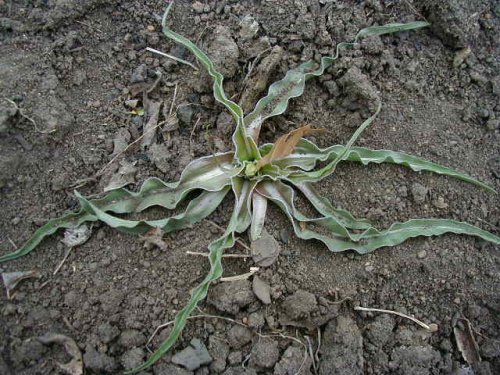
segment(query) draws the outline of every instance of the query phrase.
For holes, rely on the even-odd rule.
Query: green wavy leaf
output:
[[[377,150],[361,147],[352,147],[350,151],[342,159],[355,162],[360,162],[365,165],[372,163],[387,163],[401,165],[415,171],[425,171],[452,177],[473,184],[493,193],[497,193],[495,189],[487,184],[456,170],[441,165],[412,155],[400,152],[388,150]],[[274,162],[275,165],[284,170],[292,170],[296,168],[300,168],[304,171],[311,171],[319,161],[326,161],[336,159],[343,149],[343,145],[336,145],[322,149],[306,139],[302,139],[297,146],[293,154]],[[263,155],[270,149],[269,145],[265,145],[260,148]],[[309,181],[315,181],[314,175]]]
[[[219,191],[212,192],[204,191],[197,197],[190,201],[183,213],[163,219],[142,221],[128,220],[114,216],[102,210],[90,200],[88,200],[76,191],[75,193],[84,211],[110,226],[128,234],[143,234],[153,228],[160,228],[167,233],[189,227],[205,218],[213,212],[220,204],[230,189],[228,185]]]
[[[390,24],[382,26],[374,26],[363,29],[357,34],[353,42],[342,42],[337,45],[335,56],[326,56],[322,57],[319,65],[311,60],[304,63],[295,68],[288,71],[283,79],[274,83],[269,87],[267,95],[259,100],[254,109],[251,113],[245,116],[244,123],[247,128],[248,134],[256,141],[259,135],[261,126],[263,122],[271,117],[284,113],[288,106],[290,99],[298,97],[302,95],[305,87],[306,80],[315,77],[321,76],[327,68],[331,66],[338,57],[341,48],[351,46],[356,43],[361,39],[366,37],[422,28],[430,25],[429,23],[420,21],[403,24]]]
[[[402,223],[395,223],[386,230],[380,231],[372,227],[359,234],[351,234],[351,238],[346,238],[338,234],[337,227],[328,218],[308,219],[297,213],[293,203],[293,189],[281,184],[264,182],[258,185],[258,192],[266,197],[279,206],[286,214],[292,223],[295,232],[298,237],[305,240],[314,239],[321,241],[333,252],[339,252],[349,250],[353,250],[361,254],[365,254],[386,246],[395,246],[411,238],[421,236],[438,236],[446,233],[465,234],[478,237],[495,244],[500,245],[500,237],[467,223],[445,219],[415,219]],[[310,228],[317,224],[327,230],[323,233]]]
[[[173,3],[173,2],[168,5],[163,17],[162,22],[163,33],[169,38],[185,47],[194,54],[197,60],[203,65],[214,82],[213,87],[213,93],[216,100],[227,108],[235,120],[236,124],[236,130],[233,135],[233,140],[236,150],[236,157],[241,161],[259,159],[259,152],[255,142],[246,134],[243,118],[243,112],[240,106],[228,98],[224,91],[223,84],[224,78],[221,73],[217,71],[213,63],[207,55],[192,42],[188,39],[181,35],[176,33],[169,28],[167,24],[167,18]]]

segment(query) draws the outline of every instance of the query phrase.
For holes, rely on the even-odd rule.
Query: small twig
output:
[[[75,22],[76,22],[90,28],[95,30],[99,32],[99,33],[103,33],[104,32],[100,29],[94,26],[84,22],[76,20]]]
[[[155,81],[152,84],[148,89],[144,91],[144,95],[150,94],[157,86],[159,82],[160,82],[162,77],[162,73],[160,71],[156,71],[155,73],[156,77]],[[145,99],[144,102],[146,101]]]
[[[417,319],[411,316],[398,312],[390,310],[381,309],[373,308],[367,308],[359,306],[354,306],[354,310],[370,312],[378,312],[391,314],[399,316],[410,320],[422,327],[430,332],[436,332],[438,329],[438,325],[434,323],[432,323],[428,325]]]
[[[175,84],[174,90],[173,97],[169,110],[169,116],[171,116],[173,112],[174,107],[177,95],[178,85],[178,83],[175,83]]]
[[[254,274],[259,271],[259,267],[250,267],[250,272],[249,272],[239,275],[228,277],[221,277],[220,280],[222,282],[229,282],[241,280],[245,280],[252,276]]]
[[[194,125],[191,131],[189,141],[190,149],[190,153],[193,157],[194,155],[192,141],[192,139],[194,135],[194,133],[201,119],[201,116],[198,116],[197,120]]]
[[[17,103],[10,99],[6,97],[4,97],[4,99],[13,105],[20,116],[24,118],[33,124],[35,129],[38,133],[45,134],[47,134],[52,133],[56,131],[56,129],[48,130],[40,130],[35,120],[24,113],[24,111],[19,107]]]
[[[173,60],[189,66],[195,70],[198,70],[198,68],[191,63],[187,61],[174,56],[160,51],[152,48],[151,47],[147,47],[146,50],[150,52],[155,53],[162,56],[169,58]]]
[[[223,254],[222,257],[225,258],[247,258],[251,257],[251,255],[241,254]],[[191,255],[202,256],[207,257],[211,254],[204,252],[200,252],[186,251],[186,254]]]
[[[16,251],[18,248],[18,247],[12,239],[8,236],[7,235],[7,239],[14,248]]]
[[[318,373],[317,365],[315,359],[313,352],[312,345],[312,343],[308,335],[304,336],[308,344],[308,351],[310,358],[311,356],[313,367],[314,373],[317,375]]]
[[[321,346],[321,339],[322,339],[321,335],[321,331],[320,327],[317,327],[318,345],[315,352],[314,358],[319,364],[319,354]]]
[[[53,273],[53,276],[55,276],[65,262],[68,257],[70,253],[73,248],[74,247],[69,247],[65,253],[63,258],[56,268]]]

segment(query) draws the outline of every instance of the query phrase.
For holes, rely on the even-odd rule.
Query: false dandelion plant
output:
[[[347,211],[334,207],[329,200],[320,196],[316,191],[313,184],[332,174],[339,163],[346,160],[364,163],[389,163],[402,165],[416,171],[428,171],[461,179],[495,193],[491,187],[457,171],[404,153],[352,146],[366,127],[370,125],[380,110],[380,105],[374,114],[362,123],[346,144],[321,148],[301,137],[321,130],[305,126],[288,133],[272,144],[258,145],[259,132],[264,121],[285,112],[290,99],[301,96],[308,79],[322,75],[338,56],[341,48],[352,45],[363,38],[425,27],[427,22],[396,23],[362,29],[351,43],[338,43],[335,55],[322,57],[320,63],[308,61],[288,71],[284,78],[271,85],[266,96],[260,99],[251,113],[245,115],[239,105],[227,98],[223,88],[223,78],[207,55],[189,40],[169,29],[166,22],[171,3],[166,11],[162,21],[163,31],[166,36],[191,51],[213,80],[214,98],[231,113],[235,122],[235,130],[233,135],[234,151],[203,157],[191,162],[182,173],[179,182],[168,183],[156,178],[147,179],[137,193],[122,188],[112,191],[102,198],[90,200],[75,192],[82,209],[50,221],[35,232],[32,238],[21,248],[14,252],[0,257],[0,263],[28,254],[47,236],[62,228],[76,228],[85,223],[99,220],[123,232],[139,235],[158,228],[167,233],[183,229],[201,221],[213,212],[231,190],[235,201],[233,211],[224,234],[209,245],[210,270],[201,283],[193,289],[188,303],[177,315],[170,335],[143,365],[128,372],[135,373],[150,367],[174,346],[186,324],[187,319],[196,307],[206,296],[210,284],[219,279],[223,272],[221,260],[224,250],[234,247],[237,234],[250,229],[250,239],[258,239],[264,226],[267,205],[269,201],[281,208],[291,223],[298,238],[320,240],[332,252],[352,250],[364,255],[384,246],[395,246],[412,237],[441,235],[448,232],[475,236],[500,245],[500,237],[467,223],[444,219],[416,219],[394,224],[385,230],[378,230],[366,220],[356,218]],[[174,210],[188,195],[192,196],[198,193],[187,205],[184,212],[161,220],[139,221],[127,220],[115,215],[141,212],[155,205]],[[294,203],[297,190],[310,202],[317,212],[317,217],[309,217],[298,210]],[[316,168],[319,163],[324,166]]]

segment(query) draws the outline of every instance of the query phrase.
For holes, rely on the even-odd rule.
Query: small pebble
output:
[[[439,209],[445,209],[449,206],[448,205],[445,201],[443,197],[438,197],[433,203],[434,206]]]
[[[420,259],[424,259],[427,255],[427,254],[426,250],[422,250],[418,252],[417,257]]]
[[[371,272],[375,269],[374,266],[370,265],[369,265],[365,267],[365,271],[367,272]]]

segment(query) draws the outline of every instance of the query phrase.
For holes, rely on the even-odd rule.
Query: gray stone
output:
[[[240,31],[239,35],[242,40],[247,40],[251,39],[256,36],[259,30],[259,25],[257,21],[251,16],[247,15],[241,20],[240,25]]]
[[[225,78],[232,78],[235,74],[238,68],[239,49],[231,35],[229,28],[222,26],[216,26],[213,32],[214,38],[208,47],[208,53],[217,68]]]
[[[145,356],[145,351],[141,348],[134,348],[127,351],[121,356],[120,361],[122,365],[125,369],[132,369],[137,367],[141,365],[143,361]]]
[[[268,338],[261,338],[252,348],[250,360],[250,366],[260,368],[272,368],[276,363],[279,359],[278,341]]]
[[[317,303],[316,299],[314,295],[306,291],[302,290],[298,290],[296,293],[286,298],[282,305],[284,311],[287,317],[293,320],[298,320],[308,318],[311,312],[317,309]]]
[[[413,183],[411,187],[411,191],[414,202],[419,203],[420,203],[424,202],[428,193],[428,188],[419,183]]]
[[[238,349],[242,347],[251,341],[253,336],[252,332],[248,329],[240,325],[234,325],[227,334],[227,340],[231,348]]]
[[[260,328],[264,326],[265,322],[265,318],[263,313],[259,310],[250,314],[248,317],[248,326],[252,327],[253,328]]]
[[[227,360],[230,365],[235,365],[240,364],[243,360],[243,356],[241,351],[235,351],[230,353],[229,354]]]
[[[140,332],[136,330],[124,330],[120,335],[119,341],[120,345],[126,348],[129,348],[138,347],[146,343],[146,339],[145,335]]]
[[[192,121],[195,111],[194,107],[190,104],[186,102],[180,104],[177,108],[177,112],[176,112],[178,120],[183,124],[186,125],[190,125]]]
[[[132,74],[130,79],[130,83],[136,83],[143,82],[146,80],[147,76],[147,67],[145,64],[141,64],[134,70]]]
[[[221,112],[218,116],[216,122],[217,131],[222,135],[231,135],[233,131],[233,128],[235,125],[233,117],[228,113],[226,112]]]
[[[270,285],[255,275],[253,278],[252,287],[253,291],[257,297],[262,303],[266,304],[270,304],[271,302],[271,298],[270,293],[271,289]]]
[[[342,106],[351,111],[358,111],[362,112],[363,116],[367,117],[377,110],[377,108],[380,104],[380,98],[375,88],[371,83],[368,77],[360,71],[359,67],[353,66],[339,79],[338,83],[342,90],[345,96],[342,102]]]
[[[353,375],[359,375],[363,374],[364,363],[363,362],[363,338],[360,331],[355,322],[351,317],[345,316],[340,316],[335,320],[330,321],[325,329],[322,346],[322,359],[319,374],[322,375],[338,374]]]
[[[489,130],[493,131],[497,129],[500,129],[500,120],[496,119],[489,119],[486,124],[486,128]],[[1,124],[0,126],[0,133],[1,131]]]
[[[32,361],[37,361],[43,357],[47,350],[47,349],[43,344],[38,341],[34,339],[27,339],[19,345],[15,347],[12,353],[12,360],[15,364],[19,366],[23,363],[29,363]]]
[[[12,124],[13,120],[17,113],[17,110],[13,105],[9,107],[4,107],[0,108],[0,134],[5,133],[8,131]]]
[[[374,345],[381,348],[388,342],[392,335],[395,324],[394,320],[391,316],[387,315],[380,315],[375,318],[374,322],[371,323],[367,326],[366,335],[369,341]]]
[[[204,4],[198,1],[195,1],[192,5],[193,10],[198,14],[200,14],[204,12]]]
[[[251,243],[251,249],[252,257],[257,266],[263,267],[267,267],[275,263],[280,253],[281,248],[278,242],[274,237],[269,234],[264,230],[261,235],[261,237]]]
[[[213,359],[212,363],[210,365],[210,370],[216,373],[220,373],[224,371],[226,367],[226,360],[228,356],[229,352],[229,345],[220,339],[215,336],[209,336],[209,343],[208,348],[210,355]]]
[[[120,334],[120,330],[116,327],[111,325],[108,323],[103,323],[105,324],[101,324],[98,328],[98,334],[100,339],[102,343],[107,344],[109,343],[116,338]]]
[[[111,357],[103,353],[98,353],[95,349],[91,347],[85,353],[83,357],[83,361],[85,365],[85,367],[97,373],[108,373],[112,372],[116,370],[118,366],[115,360]]]
[[[232,282],[224,282],[219,284],[212,288],[209,295],[208,302],[221,311],[236,314],[241,308],[246,306],[255,301],[255,297],[251,287],[250,281],[246,280],[239,280]]]
[[[289,346],[285,351],[279,362],[278,362],[274,368],[274,375],[288,375],[292,374],[301,375],[311,375],[310,368],[312,364],[311,358],[308,355],[304,363],[304,351],[302,348],[295,346]]]
[[[412,345],[407,347],[405,346],[394,348],[391,354],[391,360],[395,369],[398,369],[400,373],[409,374],[425,374],[430,372],[425,370],[432,370],[438,368],[438,365],[441,359],[440,353],[428,345],[424,346]]]
[[[201,340],[195,338],[191,340],[190,345],[181,351],[176,353],[172,358],[172,363],[180,365],[191,371],[193,371],[197,369],[203,365],[208,364],[212,361],[212,359],[206,347]]]
[[[257,373],[255,369],[251,368],[235,367],[233,367],[228,369],[222,374],[225,375],[257,375]]]

